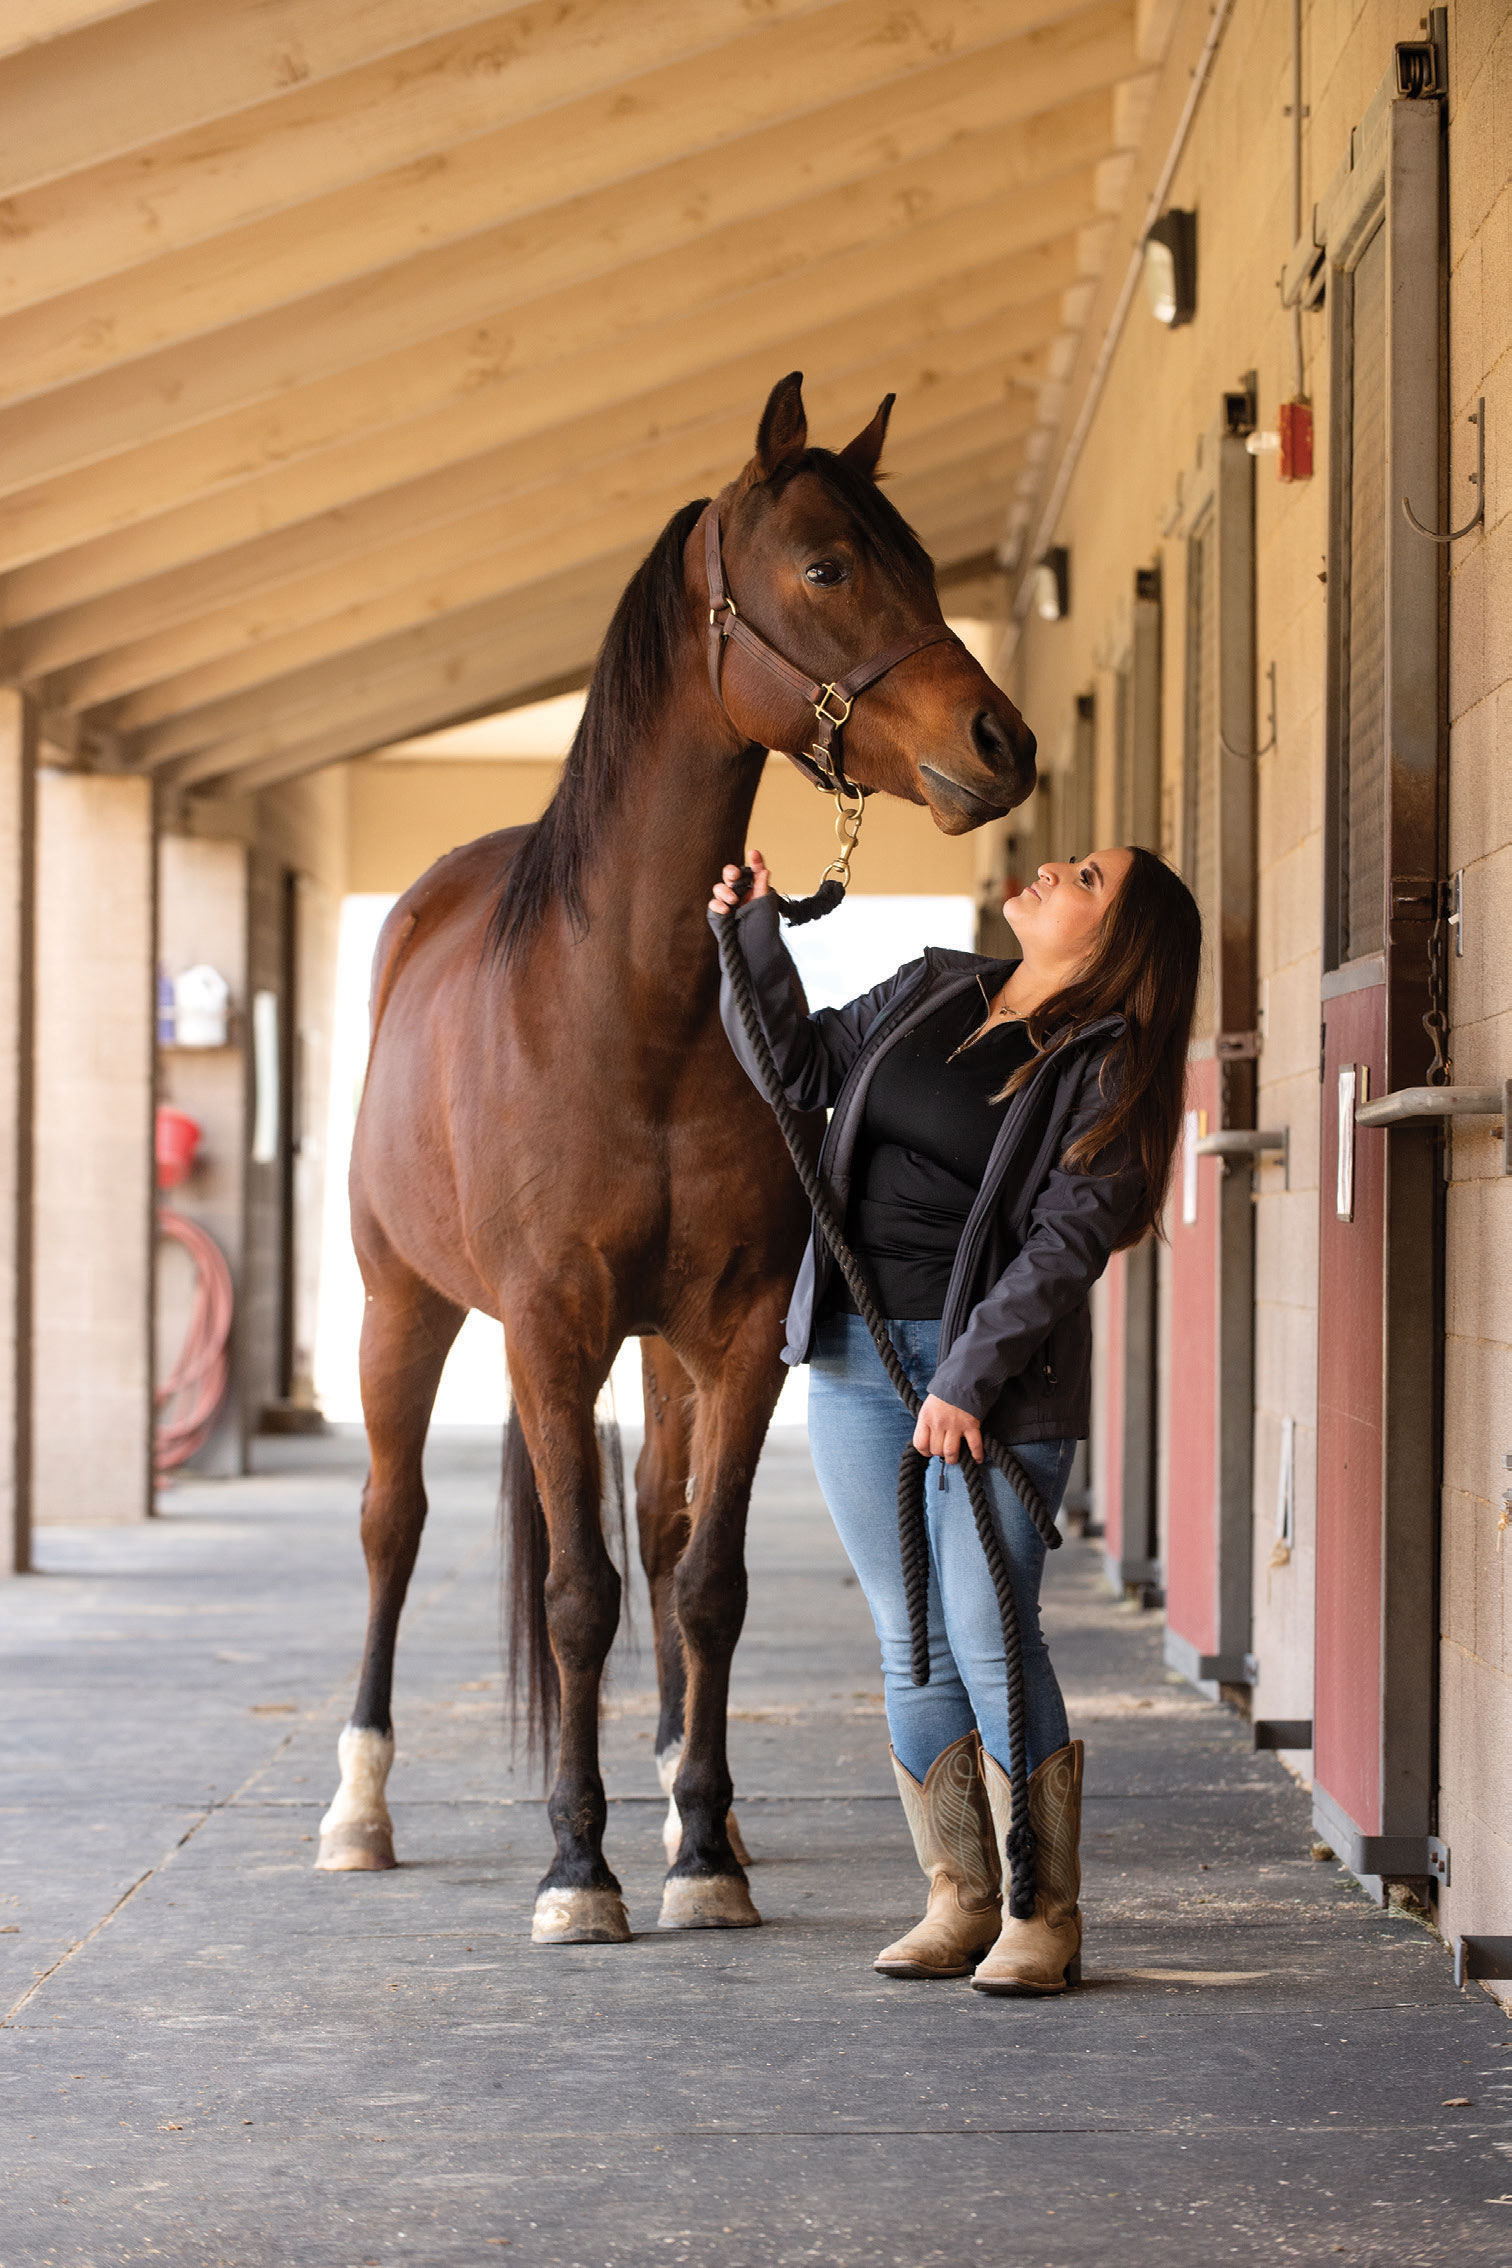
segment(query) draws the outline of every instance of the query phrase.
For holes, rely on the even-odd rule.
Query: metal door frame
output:
[[[1444,360],[1446,276],[1443,128],[1443,10],[1434,10],[1430,41],[1401,46],[1313,220],[1331,329],[1330,563],[1344,554],[1353,270],[1379,228],[1386,231],[1385,625],[1383,951],[1342,962],[1340,863],[1347,582],[1332,575],[1329,586],[1323,1003],[1381,987],[1386,1084],[1390,1090],[1424,1081],[1432,1051],[1421,1019],[1429,1004],[1429,935],[1439,904],[1447,777],[1446,580],[1443,549],[1409,530],[1399,504],[1404,494],[1441,508],[1446,484]],[[1431,1125],[1357,1131],[1354,1143],[1384,1143],[1381,1568],[1378,1822],[1358,1822],[1315,1777],[1313,1822],[1352,1871],[1366,1879],[1430,1874],[1436,1788],[1438,1512],[1442,1422],[1442,1194]]]
[[[1114,1591],[1147,1591],[1160,1582],[1157,1471],[1159,1365],[1156,1239],[1151,1235],[1113,1259],[1107,1275],[1108,1298],[1120,1300],[1119,1329],[1113,1338],[1121,1375],[1110,1408],[1117,1411],[1118,1439],[1113,1453],[1119,1478],[1117,1505],[1104,1499],[1104,1574]],[[1117,683],[1114,743],[1116,839],[1160,851],[1161,795],[1162,608],[1159,567],[1136,570],[1128,639],[1114,671]]]
[[[1175,533],[1187,544],[1209,514],[1216,546],[1217,671],[1215,783],[1218,908],[1209,947],[1211,1031],[1192,1043],[1193,1066],[1216,1062],[1216,1130],[1254,1129],[1256,1096],[1256,804],[1255,461],[1244,444],[1255,423],[1253,384],[1223,395],[1218,418],[1203,439],[1196,478],[1186,489]],[[1167,1624],[1164,1658],[1181,1674],[1198,1684],[1251,1683],[1252,1530],[1254,1363],[1254,1234],[1251,1161],[1211,1157],[1201,1162],[1216,1185],[1218,1207],[1216,1296],[1213,1650],[1206,1652]],[[1188,796],[1201,773],[1193,761],[1192,722],[1188,704],[1181,816],[1183,843],[1191,842]],[[1186,684],[1192,685],[1190,651],[1182,659]]]

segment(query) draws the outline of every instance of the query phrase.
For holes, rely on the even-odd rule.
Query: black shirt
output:
[[[876,1289],[884,1315],[906,1321],[941,1318],[957,1249],[1008,1105],[990,1099],[1035,1051],[1021,1020],[1001,1020],[972,1042],[987,1009],[980,982],[949,999],[888,1049],[871,1076],[857,1149],[846,1232]],[[838,1277],[831,1308],[852,1309],[850,1295]]]

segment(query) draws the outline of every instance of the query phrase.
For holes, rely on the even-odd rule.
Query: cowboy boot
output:
[[[972,1981],[976,1989],[998,1995],[1058,1993],[1080,1981],[1081,1922],[1078,1904],[1080,1883],[1079,1842],[1084,1747],[1077,1739],[1045,1760],[1028,1781],[1030,1818],[1036,1842],[1036,1899],[1032,1918],[1017,1920],[1006,1909],[1011,1791],[1009,1777],[990,1755],[983,1755],[984,1776],[1002,1865],[1006,1907],[1000,1936],[977,1968]]]
[[[1001,1916],[998,1861],[982,1778],[980,1740],[974,1731],[953,1743],[932,1763],[922,1787],[893,1755],[894,1771],[919,1862],[930,1883],[926,1914],[918,1925],[876,1957],[874,1968],[883,1974],[903,1978],[954,1978],[966,1974],[975,1958],[997,1937]]]

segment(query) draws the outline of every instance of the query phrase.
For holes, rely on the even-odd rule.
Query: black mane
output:
[[[552,904],[563,904],[579,930],[586,925],[582,878],[605,816],[619,795],[633,745],[666,697],[686,623],[683,558],[688,535],[705,507],[702,498],[684,505],[668,524],[622,594],[609,625],[591,679],[586,704],[550,805],[531,829],[506,876],[489,927],[489,944],[504,960],[523,947]]]
[[[505,961],[523,948],[551,906],[561,904],[580,933],[587,924],[582,881],[603,826],[621,791],[634,745],[666,699],[686,625],[683,562],[687,540],[707,501],[698,498],[676,512],[627,586],[610,621],[591,679],[584,712],[566,757],[555,796],[528,834],[506,875],[489,926],[489,947]],[[801,471],[815,474],[849,511],[857,536],[887,572],[903,583],[921,582],[933,591],[933,561],[910,527],[872,479],[831,451],[812,448],[781,469],[770,485],[777,495]]]

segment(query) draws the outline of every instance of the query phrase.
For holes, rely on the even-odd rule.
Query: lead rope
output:
[[[787,1097],[763,1026],[734,912],[718,924],[719,953],[743,1032],[758,1067],[762,1089],[776,1117],[808,1201],[897,1394],[911,1416],[916,1418],[922,1403],[890,1337],[867,1276],[847,1242],[829,1190],[807,1152],[798,1116]],[[1030,1920],[1035,1910],[1036,1852],[1029,1812],[1022,1635],[1012,1585],[993,1518],[984,1472],[963,1442],[959,1457],[973,1516],[996,1596],[1005,1650],[1009,1728],[1010,1829],[1007,1840],[1009,1912],[1015,1919]],[[929,1559],[924,1493],[928,1461],[909,1443],[903,1452],[898,1479],[899,1542],[909,1621],[912,1683],[925,1686],[930,1676],[927,1610]],[[1044,1499],[1011,1449],[983,1430],[985,1456],[1007,1479],[1048,1548],[1058,1548],[1061,1537]],[[798,918],[816,919],[844,897],[844,883],[828,875]]]

